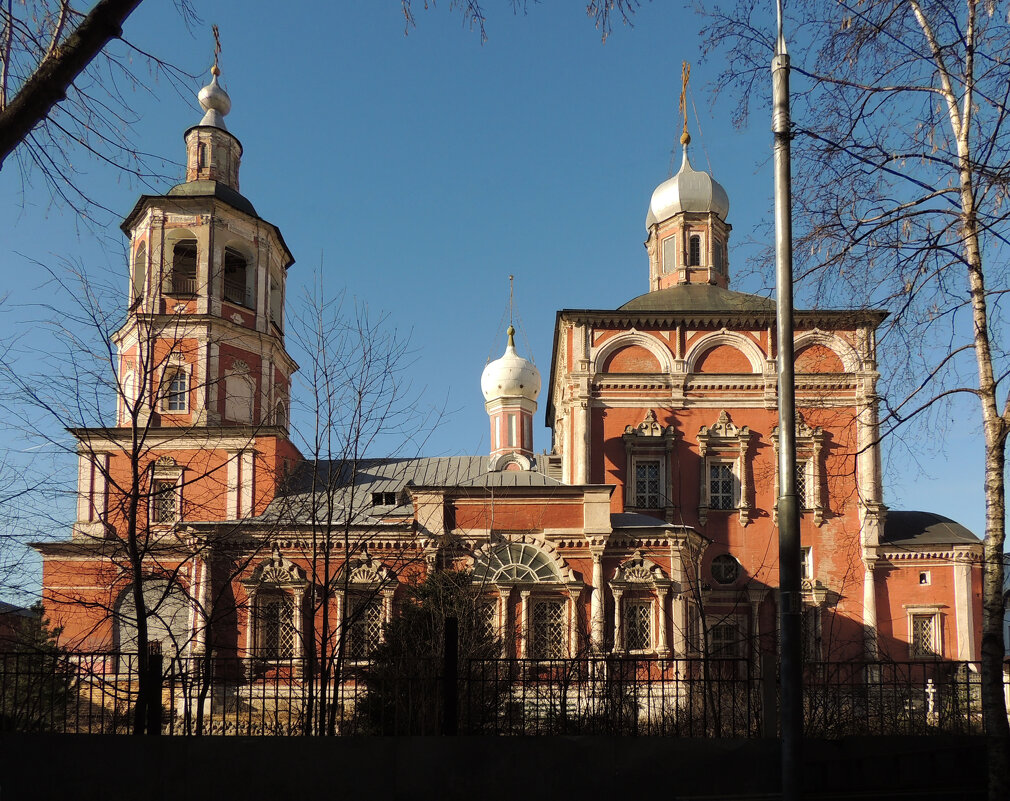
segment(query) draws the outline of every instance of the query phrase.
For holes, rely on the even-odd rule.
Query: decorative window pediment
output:
[[[729,414],[723,409],[714,425],[701,427],[698,436],[700,456],[700,499],[698,512],[700,525],[706,524],[710,510],[738,510],[741,524],[746,525],[751,522],[753,509],[750,503],[750,464],[749,453],[752,433],[748,427],[734,424]]]
[[[615,612],[614,647],[617,653],[631,652],[637,653],[655,650],[662,655],[668,654],[665,618],[666,598],[672,582],[658,565],[643,555],[641,550],[636,550],[632,556],[619,565],[609,585],[614,600]]]
[[[266,585],[275,587],[304,588],[308,583],[304,569],[281,555],[279,548],[275,547],[270,557],[259,564],[253,571],[250,577],[242,582],[248,589]]]
[[[610,582],[611,587],[624,587],[645,586],[653,588],[659,586],[668,586],[672,583],[660,566],[642,555],[641,550],[636,550],[632,557],[619,565],[613,578]]]
[[[625,507],[635,509],[663,509],[672,508],[671,493],[668,489],[670,455],[678,435],[673,425],[664,426],[658,422],[655,411],[650,409],[641,423],[636,426],[628,425],[622,438],[625,444],[626,460]]]
[[[820,427],[812,427],[805,422],[801,413],[796,411],[795,436],[797,471],[796,481],[798,501],[801,510],[812,510],[814,524],[819,527],[824,521],[825,474],[823,462],[823,450],[828,434]],[[777,523],[778,500],[780,488],[780,479],[778,469],[779,437],[779,427],[775,426],[771,434],[776,460],[775,485],[774,489],[776,501],[772,519]]]

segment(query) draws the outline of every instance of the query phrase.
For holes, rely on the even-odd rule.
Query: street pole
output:
[[[789,81],[789,60],[782,27],[782,4],[779,0],[776,50],[772,62],[775,201],[777,352],[779,449],[778,460],[779,481],[778,516],[779,537],[781,728],[781,784],[783,801],[796,801],[800,798],[802,722],[802,684],[799,514],[796,491],[795,397],[793,329],[793,301]]]

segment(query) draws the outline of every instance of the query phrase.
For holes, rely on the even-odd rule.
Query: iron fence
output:
[[[261,660],[213,656],[154,657],[146,686],[154,700],[149,733],[183,735],[441,734],[448,733],[508,735],[605,734],[744,738],[775,734],[775,675],[760,676],[751,661],[740,659],[665,659],[599,658],[535,660],[507,659],[466,662],[447,672],[444,662],[417,661],[401,670],[376,670],[366,663],[345,664],[336,679],[318,664],[299,659]],[[804,674],[804,725],[807,736],[834,737],[855,734],[975,733],[983,730],[977,665],[936,661],[897,663],[809,663]],[[134,729],[141,687],[137,655],[114,653],[0,653],[0,729],[26,732],[131,733]]]

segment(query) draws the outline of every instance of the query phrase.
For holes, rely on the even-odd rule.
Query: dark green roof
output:
[[[210,180],[198,180],[178,184],[168,191],[168,196],[206,197],[214,197],[227,203],[237,210],[258,218],[258,216],[251,202],[237,191],[219,182]]]
[[[887,511],[883,540],[885,544],[913,546],[949,544],[977,544],[981,541],[969,530],[960,524],[946,517],[933,513],[918,511]]]
[[[776,309],[774,300],[760,296],[738,292],[707,284],[680,284],[638,296],[618,308],[622,311],[651,311],[694,312],[718,311],[761,312],[772,313]]]

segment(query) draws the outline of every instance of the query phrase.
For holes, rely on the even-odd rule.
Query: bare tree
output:
[[[138,147],[130,136],[134,120],[126,92],[146,88],[151,76],[139,72],[140,65],[150,65],[173,82],[188,76],[171,65],[134,47],[122,38],[122,26],[141,0],[98,0],[89,10],[77,8],[67,0],[33,0],[29,2],[1,1],[0,6],[0,168],[13,152],[23,175],[35,172],[43,176],[53,195],[84,213],[103,206],[85,194],[78,182],[75,164],[81,151],[108,165],[144,180],[155,177],[158,160]],[[176,0],[176,7],[188,23],[197,19],[188,0]]]
[[[76,460],[78,482],[70,494],[60,473],[35,487],[49,500],[59,492],[76,498],[77,512],[69,543],[47,536],[35,546],[60,566],[63,558],[76,558],[93,581],[57,582],[47,585],[47,613],[68,624],[64,639],[69,647],[108,645],[112,633],[118,650],[134,654],[113,669],[128,667],[137,681],[133,727],[137,734],[146,730],[149,706],[162,703],[151,690],[147,643],[158,640],[170,655],[208,652],[213,605],[205,592],[198,592],[200,563],[211,557],[215,540],[191,536],[185,521],[220,519],[215,503],[228,492],[227,460],[209,458],[208,431],[187,417],[165,415],[175,405],[193,412],[193,397],[210,386],[194,366],[197,354],[183,313],[148,314],[141,298],[125,311],[121,286],[104,286],[77,269],[68,273],[51,271],[50,287],[70,304],[40,306],[50,335],[31,351],[15,348],[0,356],[0,377],[9,388],[0,401],[8,421],[18,421],[26,438]],[[247,426],[231,429],[230,435],[252,444],[263,427]],[[33,521],[39,530],[65,525],[57,513]],[[247,552],[234,569],[242,571],[256,554]]]
[[[795,74],[793,98],[797,275],[808,296],[832,305],[877,306],[892,312],[880,333],[880,353],[885,365],[885,435],[913,422],[934,423],[945,404],[962,395],[976,398],[984,441],[986,517],[984,545],[982,679],[986,724],[989,735],[990,798],[1010,795],[1010,737],[1002,684],[1003,554],[1005,538],[1005,448],[1010,425],[1006,380],[1009,368],[1002,303],[1006,280],[1010,130],[1008,118],[1010,23],[994,3],[873,0],[869,2],[791,3],[786,20]],[[774,6],[763,3],[710,8],[704,36],[706,52],[726,61],[715,88],[739,101],[737,119],[743,122],[752,106],[767,107],[766,78],[774,43]]]
[[[395,585],[424,566],[424,554],[412,522],[414,510],[403,488],[411,462],[440,418],[439,411],[423,409],[405,374],[412,360],[407,338],[395,329],[387,315],[372,316],[366,306],[340,296],[327,296],[320,280],[290,320],[289,331],[306,361],[299,374],[302,385],[301,404],[308,424],[299,444],[307,460],[290,480],[286,496],[275,505],[279,527],[302,531],[298,539],[309,572],[306,604],[310,625],[303,627],[307,732],[335,734],[341,701],[328,690],[343,679],[347,663],[367,657],[376,643],[375,634],[388,614]],[[372,491],[383,497],[375,504]]]

